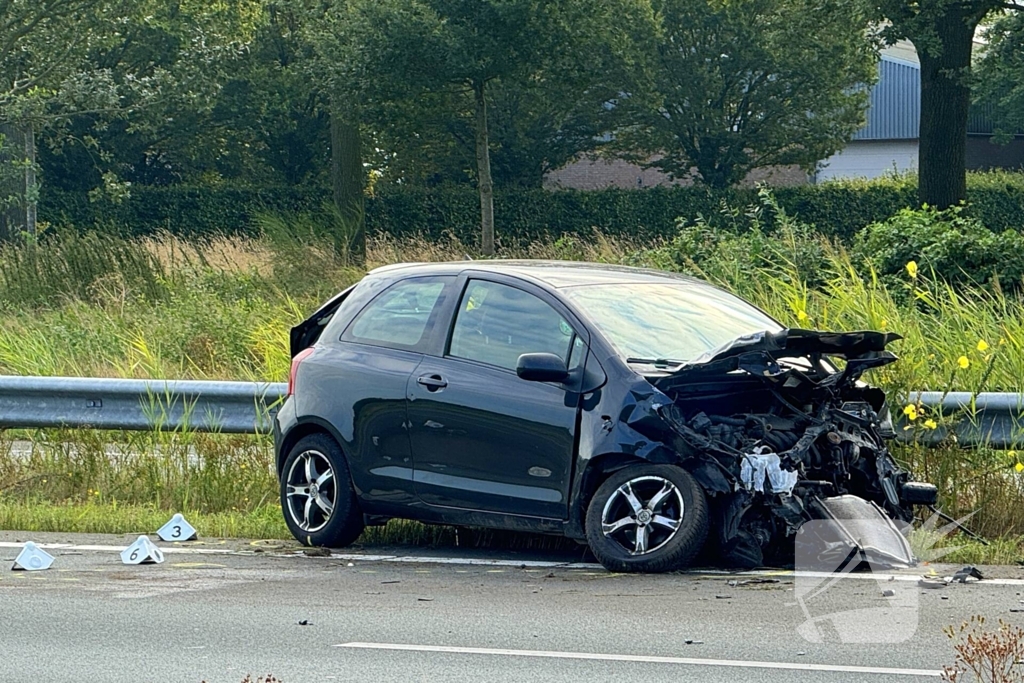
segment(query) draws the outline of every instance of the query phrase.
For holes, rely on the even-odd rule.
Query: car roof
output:
[[[454,274],[469,270],[506,274],[523,277],[556,288],[598,284],[610,284],[683,282],[698,285],[708,285],[704,281],[694,278],[669,272],[610,264],[549,260],[468,260],[452,262],[394,264],[374,269],[370,275],[388,275],[396,278],[417,275],[431,275]]]

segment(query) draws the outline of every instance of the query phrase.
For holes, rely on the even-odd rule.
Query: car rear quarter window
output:
[[[575,331],[556,310],[538,297],[517,288],[489,281],[471,280],[459,305],[449,350],[449,356],[476,361],[514,370],[521,354],[543,352],[553,353],[564,361],[568,360]]]
[[[425,277],[407,279],[395,283],[375,297],[353,320],[342,336],[342,340],[381,346],[412,350],[417,349],[427,341],[435,313],[443,299],[446,288],[455,277]]]

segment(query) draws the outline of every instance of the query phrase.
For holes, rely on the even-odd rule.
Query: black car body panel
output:
[[[899,336],[877,332],[837,333],[779,329],[744,336],[689,362],[630,363],[561,290],[592,282],[670,282],[708,288],[707,283],[664,273],[590,264],[498,261],[394,266],[374,271],[292,331],[293,356],[311,339],[316,350],[297,367],[296,390],[276,417],[275,436],[279,466],[298,437],[316,429],[333,435],[346,455],[359,504],[368,516],[410,517],[426,521],[558,533],[582,540],[589,497],[608,474],[634,463],[677,464],[688,470],[702,486],[710,504],[715,551],[726,565],[757,566],[788,544],[803,521],[826,518],[844,505],[826,500],[857,495],[900,523],[910,521],[911,509],[901,492],[910,475],[898,467],[886,449],[888,411],[882,392],[858,381],[862,372],[897,360],[885,347]],[[571,346],[565,382],[531,382],[518,377],[514,368],[451,356],[456,308],[473,283],[495,283],[542,300],[562,318]],[[360,313],[379,295],[382,299],[410,281],[429,284],[432,307],[407,304],[408,314],[426,319],[421,339],[384,343],[359,338]],[[841,358],[842,370],[827,360]]]

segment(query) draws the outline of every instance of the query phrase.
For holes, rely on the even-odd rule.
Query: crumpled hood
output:
[[[635,429],[668,444],[708,494],[721,559],[731,566],[754,566],[788,546],[805,523],[814,520],[831,520],[835,533],[823,540],[823,548],[846,555],[852,553],[869,562],[896,565],[911,564],[913,556],[893,521],[906,524],[913,519],[912,504],[934,503],[934,496],[912,496],[919,484],[904,492],[911,476],[896,463],[886,447],[888,412],[883,391],[857,381],[863,372],[898,360],[885,346],[901,336],[881,331],[835,332],[788,329],[742,336],[690,362],[643,375],[656,391],[637,402],[625,422]],[[842,359],[840,369],[825,359]],[[673,435],[661,437],[666,427]]]
[[[795,372],[794,368],[781,365],[776,361],[783,359],[806,358],[811,366],[799,375],[823,386],[846,386],[856,381],[866,370],[887,365],[899,359],[896,355],[886,350],[888,344],[902,338],[899,334],[878,331],[830,332],[799,329],[786,329],[775,332],[765,331],[743,336],[704,354],[693,361],[669,368],[661,368],[656,375],[647,375],[649,381],[663,390],[680,384],[704,381],[742,369],[754,377],[784,380]],[[823,357],[846,359],[845,367],[840,373],[832,366],[816,362]]]
[[[692,361],[679,366],[676,373],[697,366],[704,366],[739,357],[749,353],[766,353],[775,358],[819,354],[848,359],[872,357],[885,352],[887,344],[903,338],[900,334],[874,331],[834,332],[789,328],[775,332],[763,331],[739,337],[726,344],[704,354]]]

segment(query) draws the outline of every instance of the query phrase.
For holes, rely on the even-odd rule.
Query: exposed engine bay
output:
[[[633,428],[650,434],[654,428],[704,488],[711,508],[711,536],[707,543],[717,562],[733,567],[752,567],[790,557],[803,525],[810,520],[832,520],[835,537],[814,541],[835,554],[857,555],[861,560],[887,566],[910,565],[914,560],[902,529],[913,520],[913,504],[934,505],[937,490],[932,485],[910,481],[910,474],[896,463],[885,444],[894,435],[884,393],[859,381],[865,370],[886,366],[898,358],[884,347],[900,336],[881,332],[829,333],[794,329],[748,335],[695,361],[644,375],[658,391],[645,401],[647,410],[634,414]],[[650,410],[660,416],[661,429],[650,423]]]

